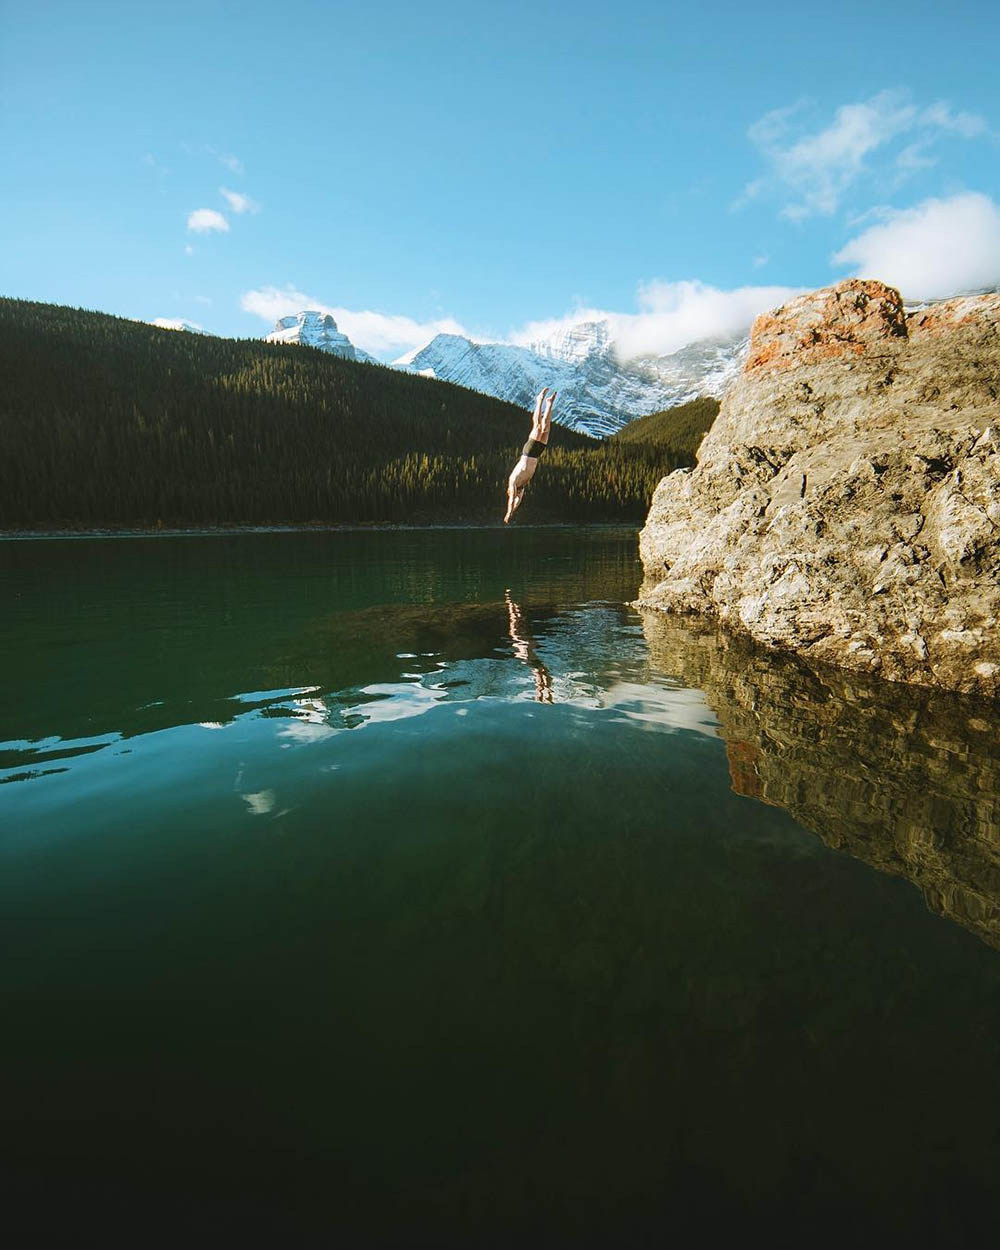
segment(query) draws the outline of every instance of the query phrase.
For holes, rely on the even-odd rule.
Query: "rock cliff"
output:
[[[876,281],[851,280],[798,298],[755,321],[746,366],[725,395],[719,416],[699,448],[696,468],[670,474],[658,487],[639,543],[646,579],[638,604],[667,611],[706,613],[768,646],[889,678],[1000,698],[1000,293],[955,299],[907,313],[898,292]]]

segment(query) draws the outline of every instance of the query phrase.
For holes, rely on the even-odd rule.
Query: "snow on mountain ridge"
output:
[[[453,382],[529,408],[540,388],[546,385],[559,391],[556,414],[557,423],[602,438],[617,431],[634,418],[706,395],[719,396],[742,364],[748,344],[745,338],[707,340],[689,344],[674,353],[624,362],[618,359],[611,325],[605,320],[578,323],[527,346],[501,343],[478,343],[459,335],[439,334],[420,350],[394,362],[396,368]]]
[[[264,337],[268,342],[296,343],[317,348],[343,358],[376,364],[382,363],[351,343],[350,339],[338,329],[337,324],[332,315],[316,310],[303,310],[298,313],[279,318],[273,331]]]
[[[581,363],[596,352],[605,352],[612,343],[611,328],[607,320],[599,321],[583,321],[557,331],[548,337],[530,342],[526,346],[536,354],[573,363]]]
[[[746,353],[746,339],[718,339],[692,343],[670,354],[625,361],[619,360],[611,319],[590,319],[571,324],[526,345],[476,341],[459,334],[439,333],[424,346],[392,361],[395,368],[421,376],[448,381],[530,409],[539,390],[546,385],[560,392],[554,417],[559,424],[602,438],[619,430],[632,419],[706,394],[719,396],[739,368]],[[281,318],[266,340],[309,345],[349,359],[378,363],[339,331],[333,316],[314,310]]]
[[[158,317],[147,323],[157,328],[193,333],[208,336],[213,336],[200,325],[180,318]]]

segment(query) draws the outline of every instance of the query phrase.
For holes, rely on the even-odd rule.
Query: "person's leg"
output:
[[[556,392],[552,392],[542,406],[541,419],[541,433],[537,436],[540,442],[548,443],[551,431],[552,415],[552,410],[554,402],[556,396]]]
[[[543,413],[547,388],[543,388],[537,396],[534,411],[532,417],[532,425],[530,434],[530,438],[540,441],[544,441],[542,433],[544,420]]]

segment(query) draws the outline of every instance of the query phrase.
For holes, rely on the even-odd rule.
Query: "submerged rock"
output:
[[[904,877],[920,888],[930,909],[965,927],[991,946],[1000,947],[1000,754],[991,704],[947,692],[896,686],[834,668],[815,669],[796,658],[768,654],[739,636],[648,610],[641,615],[651,662],[657,670],[701,689],[719,721],[734,791],[783,808],[827,843],[880,870]]]
[[[768,646],[897,680],[1000,697],[1000,294],[957,298],[906,314],[899,293],[879,282],[852,280],[803,296],[756,320],[745,369],[726,394],[719,416],[699,448],[696,468],[670,474],[658,486],[639,544],[647,578],[638,603],[665,611],[706,613]]]

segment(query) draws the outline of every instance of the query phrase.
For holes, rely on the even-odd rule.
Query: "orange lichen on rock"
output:
[[[860,356],[874,344],[907,336],[907,324],[900,293],[879,281],[853,279],[798,297],[772,312],[761,314],[753,324],[746,372],[770,368],[784,369],[838,358]]]
[[[760,777],[756,766],[761,753],[759,747],[748,741],[737,739],[729,739],[726,743],[726,753],[729,766],[732,789],[738,795],[759,799],[763,797]]]
[[[748,367],[728,388],[717,419],[699,446],[696,467],[667,475],[656,489],[639,545],[647,577],[639,603],[665,612],[706,614],[772,648],[892,679],[1000,698],[1000,293],[937,302],[906,316],[898,292],[878,282],[850,281],[797,298],[755,322]],[[729,758],[735,787],[753,786],[751,762],[738,752]]]
[[[995,336],[997,332],[997,324],[1000,319],[1000,292],[976,296],[964,296],[940,302],[912,312],[906,318],[907,330],[910,337],[950,330],[958,326],[980,325],[985,333]]]

